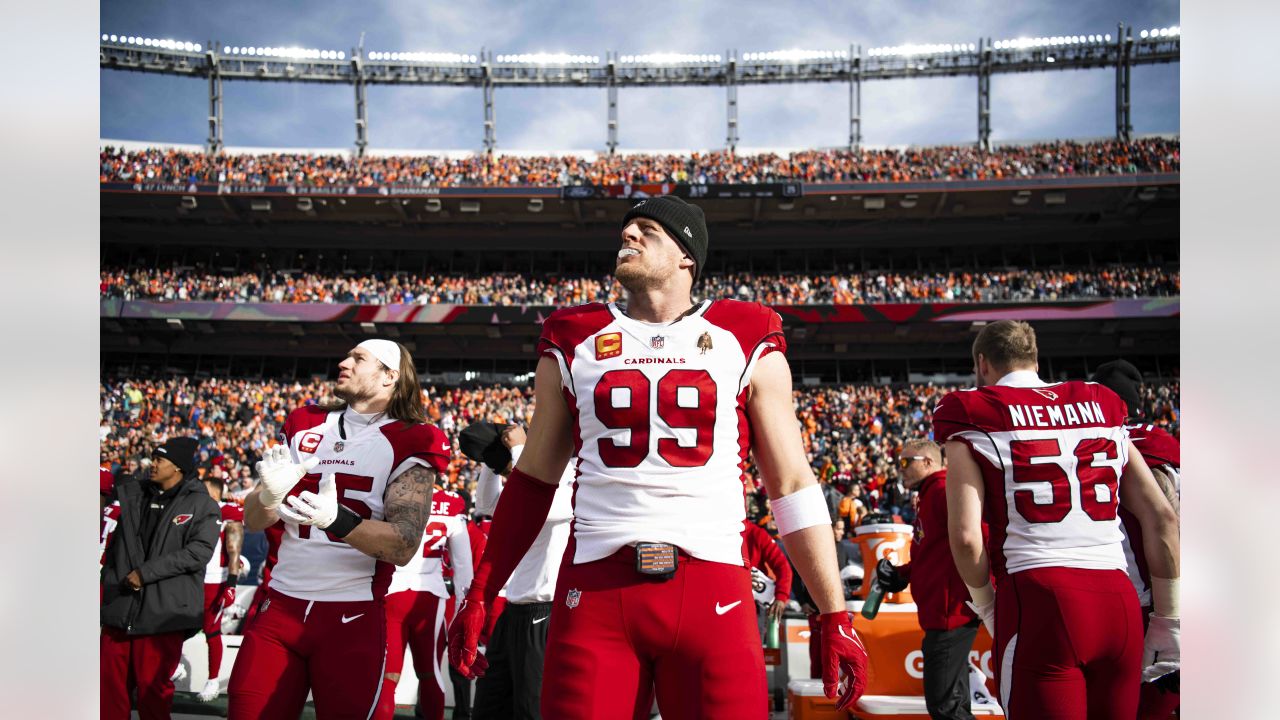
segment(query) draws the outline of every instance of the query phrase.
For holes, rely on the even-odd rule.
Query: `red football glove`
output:
[[[849,612],[840,611],[819,615],[820,622],[822,661],[822,674],[824,693],[828,699],[835,698],[839,692],[836,710],[850,708],[865,691],[868,679],[868,655],[862,642],[852,627]]]
[[[223,585],[222,592],[222,605],[223,609],[232,607],[235,603],[236,591],[236,585],[230,582]]]
[[[471,596],[480,594],[473,590],[463,602],[448,629],[447,641],[450,664],[468,679],[484,676],[488,663],[484,655],[477,652],[479,637],[484,628],[487,611],[486,604],[477,597]]]

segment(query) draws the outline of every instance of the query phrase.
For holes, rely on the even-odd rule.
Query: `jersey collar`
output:
[[[999,380],[996,385],[1022,388],[1039,387],[1044,387],[1050,385],[1040,379],[1037,372],[1033,370],[1021,370],[1008,373]]]

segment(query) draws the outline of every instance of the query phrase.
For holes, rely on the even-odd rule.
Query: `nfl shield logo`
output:
[[[665,341],[665,336],[652,336],[651,339],[651,347],[656,350],[663,349]]]
[[[340,440],[335,442],[333,448],[335,452],[342,452],[346,444]]]
[[[567,592],[566,603],[567,607],[571,608],[576,608],[580,602],[581,592],[576,589],[571,589]]]

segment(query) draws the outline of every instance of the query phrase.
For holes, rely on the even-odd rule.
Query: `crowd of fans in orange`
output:
[[[160,270],[150,267],[103,269],[100,274],[100,293],[103,298],[184,301],[397,304],[569,305],[619,299],[622,291],[611,276],[562,276],[510,273],[479,275],[420,275],[409,273],[322,274],[311,272],[214,272],[200,267]],[[757,273],[706,274],[695,290],[707,297],[730,297],[773,304],[841,304],[944,301],[985,302],[1173,296],[1180,295],[1180,272],[1160,266],[1105,266],[1082,268],[952,271],[853,271],[797,274]]]
[[[233,498],[243,499],[254,486],[253,465],[277,438],[289,410],[303,404],[332,402],[330,382],[324,380],[294,381],[219,379],[198,380],[184,377],[164,379],[108,378],[100,383],[100,451],[102,463],[117,475],[139,473],[152,450],[173,435],[193,435],[199,440],[198,472],[227,479]],[[930,385],[847,385],[799,388],[793,392],[806,448],[818,478],[830,483],[850,501],[841,503],[850,513],[882,508],[909,519],[911,512],[909,495],[901,488],[893,462],[905,440],[930,434],[932,408],[953,387]],[[532,386],[491,385],[424,389],[428,420],[441,428],[458,448],[458,432],[475,420],[528,424],[533,410]],[[1143,385],[1143,417],[1177,435],[1180,415],[1178,381]],[[443,484],[472,498],[480,467],[459,453],[452,460]],[[748,500],[756,516],[764,512],[766,504],[758,481]]]
[[[1011,179],[1035,176],[1112,175],[1180,171],[1180,140],[1156,137],[1122,142],[1113,139],[1090,142],[1061,141],[996,147],[988,151],[972,145],[890,149],[836,149],[743,155],[728,151],[694,152],[679,155],[645,154],[522,156],[484,153],[458,157],[436,156],[354,156],[293,153],[207,155],[201,152],[159,147],[136,151],[108,146],[100,149],[100,181],[307,186],[407,187],[620,185],[629,183],[752,184],[797,180],[807,182],[886,182]]]

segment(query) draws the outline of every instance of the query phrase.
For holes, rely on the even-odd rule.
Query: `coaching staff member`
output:
[[[950,548],[947,524],[946,475],[939,446],[926,438],[906,442],[899,458],[903,485],[909,490],[919,489],[919,509],[915,523],[909,563],[899,567],[882,558],[876,565],[877,579],[886,592],[900,592],[910,584],[917,607],[918,620],[925,633],[922,643],[924,692],[928,713],[935,720],[974,720],[970,710],[968,660],[979,623],[977,616],[966,604],[970,594],[955,567]],[[987,526],[983,524],[984,540]]]
[[[219,532],[219,508],[194,473],[195,439],[175,436],[155,450],[149,482],[121,483],[116,488],[121,509],[117,527],[106,550],[102,578],[100,657],[101,698],[100,717],[104,720],[127,720],[130,716],[130,690],[137,687],[137,709],[142,720],[170,717],[174,688],[171,675],[179,663],[183,641],[202,627],[204,570],[212,556]]]

